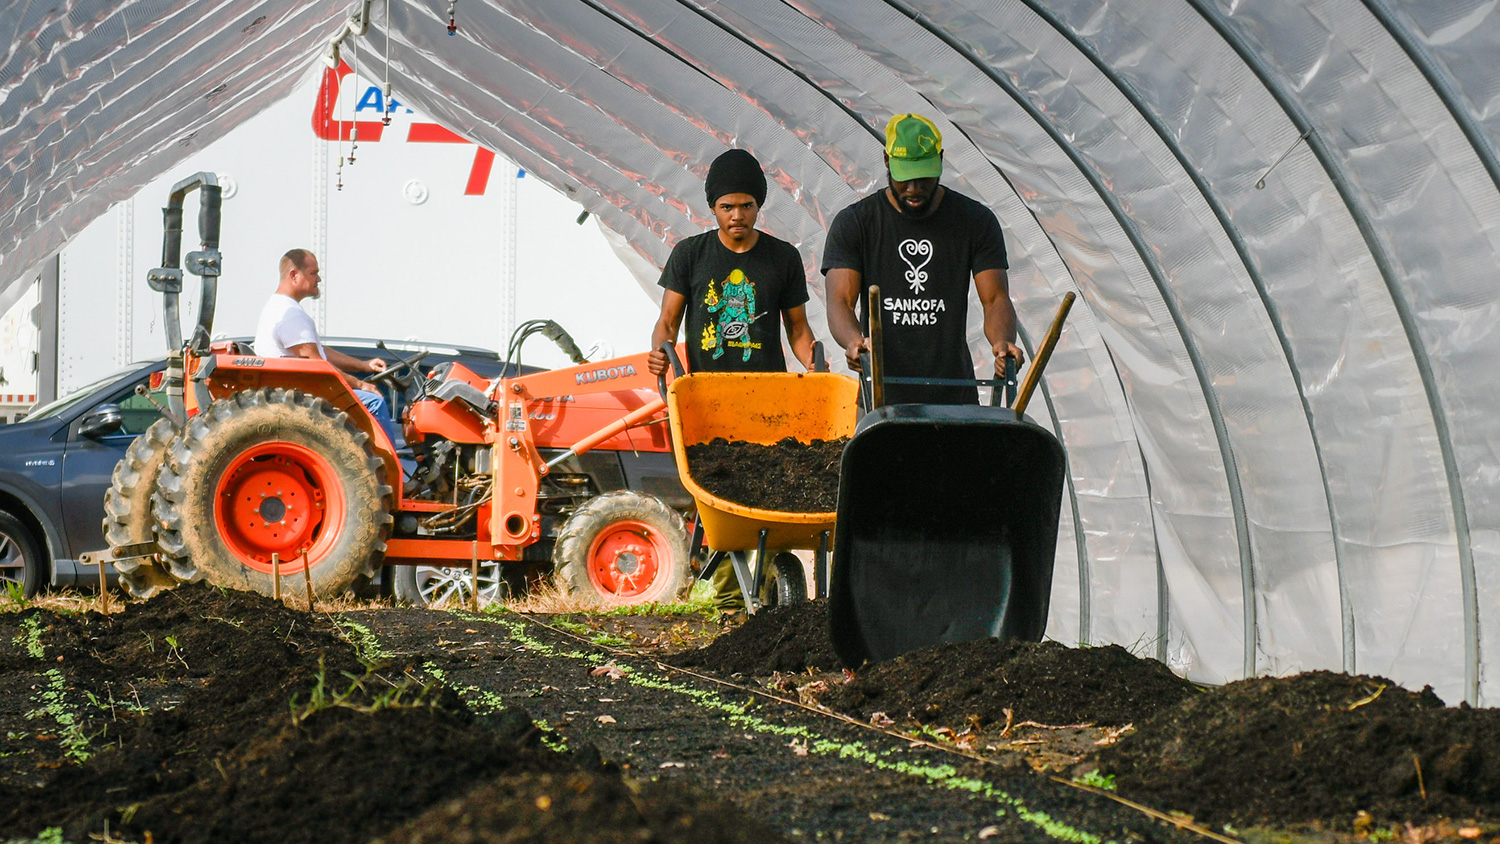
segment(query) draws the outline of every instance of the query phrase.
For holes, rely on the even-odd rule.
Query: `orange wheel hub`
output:
[[[214,514],[218,532],[231,551],[247,566],[270,573],[272,554],[279,554],[283,574],[302,570],[304,555],[308,565],[313,567],[337,540],[346,505],[345,493],[330,462],[308,448],[285,441],[260,444],[239,455],[221,476],[216,488]]]
[[[622,520],[609,524],[591,543],[588,558],[588,574],[591,582],[605,597],[624,602],[637,601],[650,591],[660,573],[669,563],[671,548],[665,537],[648,524],[637,520]]]

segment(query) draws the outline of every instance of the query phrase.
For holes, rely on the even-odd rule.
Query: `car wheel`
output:
[[[689,571],[688,537],[681,516],[656,497],[631,491],[614,491],[590,499],[569,517],[562,527],[554,551],[555,580],[562,592],[603,604],[637,604],[675,600],[688,582]]]
[[[393,577],[393,590],[398,600],[416,607],[468,607],[473,590],[473,580],[471,570],[465,567],[445,567],[421,565],[400,565],[387,567],[387,575]],[[510,586],[503,576],[501,564],[497,562],[481,562],[478,571],[480,605],[486,605],[510,598]]]
[[[0,587],[8,592],[18,586],[23,597],[30,599],[39,591],[46,578],[45,560],[41,544],[37,541],[28,527],[10,512],[0,511]]]
[[[146,432],[135,438],[113,472],[111,486],[105,497],[104,534],[111,548],[155,541],[155,534],[151,500],[168,447],[176,432],[170,421],[162,419],[152,424]],[[150,598],[160,591],[174,586],[176,581],[165,567],[154,556],[118,558],[112,563],[127,591],[137,598]]]
[[[322,398],[280,388],[238,392],[216,402],[191,420],[170,445],[153,501],[158,543],[174,577],[187,583],[202,579],[219,586],[271,595],[273,555],[279,557],[280,573],[291,586],[301,581],[305,567],[319,596],[344,595],[359,576],[372,577],[382,557],[391,523],[392,487],[383,481],[385,465],[370,447],[368,435],[355,429],[347,415]]]

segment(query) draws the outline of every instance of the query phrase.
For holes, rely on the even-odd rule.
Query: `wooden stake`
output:
[[[108,552],[101,554],[98,560],[99,574],[99,586],[100,608],[102,614],[108,615],[110,611],[110,601],[107,586],[107,579],[105,567],[106,563],[105,554],[110,553]]]
[[[306,594],[308,605],[308,611],[311,613],[314,609],[314,592],[310,574],[310,564],[306,551],[304,551],[303,557]]]
[[[271,557],[272,575],[272,596],[275,601],[281,601],[280,564],[279,553],[273,552]]]
[[[479,609],[479,586],[477,540],[471,542],[471,610],[477,612]]]

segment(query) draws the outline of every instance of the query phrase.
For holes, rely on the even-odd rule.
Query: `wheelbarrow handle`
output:
[[[859,359],[861,369],[860,378],[860,384],[867,410],[872,410],[884,405],[884,378],[881,372],[878,356],[874,355],[868,350],[860,350]]]
[[[1003,366],[997,361],[995,380],[999,381],[1003,380],[1003,389],[997,385],[992,391],[990,403],[992,407],[1004,406],[1009,407],[1014,405],[1017,393],[1017,362],[1015,358],[1006,355],[1003,359]]]
[[[812,372],[829,372],[829,367],[826,358],[824,347],[821,341],[816,341],[813,345],[813,361]]]
[[[664,341],[659,348],[666,356],[674,373],[674,377],[682,377],[685,373],[685,369],[676,352],[674,344],[670,341]],[[667,384],[665,372],[658,374],[658,383],[660,395],[664,402],[667,401]]]

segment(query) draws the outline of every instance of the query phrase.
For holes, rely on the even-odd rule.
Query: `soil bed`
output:
[[[835,841],[1198,842],[1185,817],[1248,842],[1500,841],[1500,721],[1494,709],[1445,708],[1430,692],[1412,693],[1379,678],[1320,673],[1246,681],[1203,692],[1119,648],[979,642],[925,649],[852,674],[833,659],[822,603],[776,608],[727,631],[694,614],[533,616],[396,609],[310,614],[257,597],[194,585],[111,614],[0,611],[0,841],[48,835],[51,841],[257,842],[616,841],[707,842]],[[1113,776],[1119,796],[1176,816],[1170,824],[1064,781],[1095,771],[1094,784]]]
[[[1079,648],[989,639],[922,649],[844,677],[825,670],[838,666],[829,646],[826,606],[819,601],[763,612],[704,648],[673,657],[674,664],[769,678],[765,684],[854,718],[941,737],[967,750],[1020,752],[1038,770],[1113,776],[1121,796],[1180,813],[1216,828],[1279,828],[1361,840],[1380,830],[1400,829],[1405,841],[1463,840],[1460,829],[1481,840],[1500,841],[1500,710],[1446,707],[1429,689],[1413,693],[1384,678],[1315,672],[1284,678],[1258,678],[1209,689],[1195,687],[1155,660],[1138,658],[1118,646]],[[804,671],[797,681],[776,673]]]
[[[1031,721],[1047,725],[1089,724],[1108,728],[1136,723],[1194,694],[1193,686],[1156,661],[1137,658],[1118,646],[1076,649],[1053,642],[1034,643],[986,639],[963,643],[939,645],[868,667],[851,682],[832,690],[821,702],[833,709],[863,718],[882,710],[891,717],[926,724],[970,723],[977,727]]]
[[[747,618],[744,624],[703,647],[669,658],[667,662],[684,667],[708,668],[724,676],[744,675],[765,677],[778,672],[796,673],[840,670],[841,665],[828,634],[828,608],[826,602],[818,601],[772,607]]]
[[[1260,678],[1237,682],[1198,694],[1138,725],[1136,733],[1101,755],[1102,768],[1116,775],[1121,791],[1153,803],[1169,805],[1215,823],[1296,825],[1328,822],[1348,829],[1364,811],[1376,822],[1449,818],[1500,822],[1500,709],[1447,708],[1429,689],[1414,693],[1380,677],[1314,672],[1281,679]]]
[[[778,512],[820,513],[836,510],[840,461],[847,439],[820,440],[804,443],[789,437],[771,446],[730,440],[720,437],[706,443],[687,446],[685,450],[691,476],[704,490],[722,499],[754,508]]]
[[[579,831],[609,817],[611,824],[587,835],[592,841],[779,841],[782,836],[696,791],[673,793],[628,782],[592,748],[581,744],[562,752],[520,707],[469,706],[452,690],[401,664],[370,672],[348,639],[376,651],[379,641],[356,625],[289,609],[259,596],[188,585],[115,614],[0,613],[0,792],[0,841],[37,836],[54,827],[66,841],[168,842],[365,842],[385,834],[394,841],[459,840],[442,832],[441,810],[479,784],[486,787],[483,816],[468,813],[459,827],[485,826],[518,841],[576,842]],[[432,624],[452,623],[446,614],[404,610]]]

